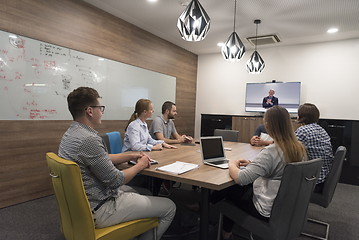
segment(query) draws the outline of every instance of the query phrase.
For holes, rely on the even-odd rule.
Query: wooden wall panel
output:
[[[80,0],[0,0],[0,29],[6,31],[103,57],[176,77],[176,103],[179,114],[176,120],[177,131],[194,136],[197,64],[197,56],[168,42],[115,17]],[[57,152],[59,142],[63,133],[67,128],[71,121],[0,121],[0,208],[51,194],[52,192],[45,159],[45,153],[49,151]],[[123,135],[127,121],[104,120],[102,126],[97,130],[101,133],[118,130]],[[158,109],[162,106],[154,106]]]

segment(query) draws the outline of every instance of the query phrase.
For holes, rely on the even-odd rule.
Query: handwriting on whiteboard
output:
[[[176,78],[166,75],[86,53],[6,32],[0,30],[0,120],[15,120],[19,119],[28,120],[68,120],[73,119],[68,111],[66,98],[72,90],[82,86],[95,88],[103,98],[102,104],[107,105],[104,120],[127,120],[133,112],[133,106],[139,98],[150,98],[158,109],[166,100],[175,101],[176,85]]]

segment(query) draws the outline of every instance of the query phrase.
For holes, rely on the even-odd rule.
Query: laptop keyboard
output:
[[[212,161],[209,163],[217,165],[222,164],[228,163],[228,160],[220,160],[216,161]]]

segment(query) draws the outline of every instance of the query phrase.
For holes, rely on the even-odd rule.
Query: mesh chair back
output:
[[[306,216],[310,198],[322,165],[322,159],[316,159],[310,161],[294,163],[290,163],[286,165],[277,196],[273,204],[269,225],[273,232],[273,237],[270,239],[291,239],[299,236],[306,220]]]
[[[320,194],[315,192],[313,193],[310,201],[323,207],[327,208],[332,200],[335,190],[341,174],[343,162],[347,151],[345,147],[343,146],[339,146],[335,154],[331,169],[330,170],[329,174],[328,174],[324,183],[323,190]]]
[[[214,132],[214,136],[222,136],[224,142],[225,141],[238,142],[239,140],[239,131],[235,130],[219,129],[215,129]]]

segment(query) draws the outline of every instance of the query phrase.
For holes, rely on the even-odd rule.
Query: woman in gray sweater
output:
[[[297,139],[292,128],[289,113],[285,108],[278,106],[274,106],[265,112],[264,121],[265,127],[268,133],[274,140],[274,144],[267,146],[260,152],[256,158],[250,161],[242,159],[230,161],[229,166],[229,174],[238,185],[233,186],[226,191],[225,198],[230,200],[240,208],[257,217],[267,220],[269,219],[273,202],[276,197],[281,181],[285,164],[292,162],[298,162],[307,160],[307,156],[305,148]],[[229,239],[232,235],[233,222],[228,218],[224,217],[223,228],[223,239]],[[244,169],[239,168],[245,165]]]

